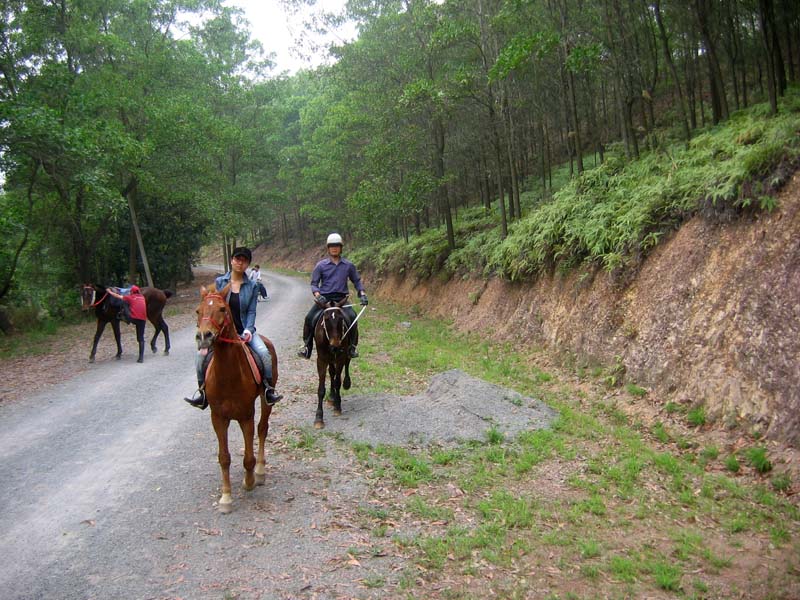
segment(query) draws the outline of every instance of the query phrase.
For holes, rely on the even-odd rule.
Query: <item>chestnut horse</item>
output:
[[[196,341],[199,353],[205,354],[213,347],[213,356],[208,367],[205,380],[205,392],[211,411],[211,422],[218,440],[218,457],[222,478],[222,489],[218,507],[221,513],[230,513],[232,506],[230,471],[231,458],[228,446],[228,432],[230,421],[238,421],[243,435],[245,448],[243,464],[245,471],[243,485],[246,490],[252,490],[256,484],[263,485],[265,480],[265,444],[272,407],[266,403],[263,386],[255,380],[247,359],[247,346],[237,335],[230,308],[225,299],[230,289],[230,284],[218,292],[211,292],[203,286],[201,290],[201,301],[197,310],[198,315]],[[257,429],[259,442],[258,459],[254,455],[254,433],[255,399],[259,395],[261,400],[261,414]],[[272,356],[273,387],[277,382],[278,373],[277,356],[273,345],[266,337],[261,336]]]
[[[318,404],[315,418],[314,427],[318,429],[324,428],[323,409],[323,400],[326,394],[326,372],[330,373],[331,384],[330,393],[330,399],[333,406],[334,415],[341,416],[341,386],[346,390],[350,388],[351,382],[349,373],[350,353],[350,338],[348,334],[348,321],[342,308],[348,301],[347,296],[337,302],[328,302],[323,305],[325,307],[314,328],[314,337],[317,351],[318,391]],[[344,369],[345,375],[343,381],[341,374]]]
[[[82,309],[86,311],[94,307],[97,320],[97,326],[89,361],[94,364],[98,343],[107,324],[111,324],[117,347],[116,360],[120,359],[122,352],[120,337],[120,322],[118,318],[119,312],[123,310],[122,301],[115,299],[107,292],[106,287],[95,284],[87,283],[82,286],[81,291]],[[163,317],[163,310],[168,299],[173,295],[172,291],[148,287],[144,287],[140,289],[146,300],[147,317],[155,329],[150,345],[153,353],[157,352],[156,341],[159,333],[163,332],[165,344],[164,354],[169,355],[170,347],[169,328]]]

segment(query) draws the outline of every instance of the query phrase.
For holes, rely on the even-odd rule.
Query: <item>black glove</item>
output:
[[[363,307],[364,306],[368,305],[368,299],[366,294],[361,294],[360,299],[360,303]]]
[[[315,298],[316,302],[322,305],[327,304],[329,301],[325,296],[320,294],[320,295]]]

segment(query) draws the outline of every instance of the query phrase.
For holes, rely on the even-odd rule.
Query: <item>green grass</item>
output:
[[[791,488],[791,477],[785,473],[774,475],[771,481],[772,486],[776,491],[781,492],[788,492]]]
[[[735,455],[729,455],[725,460],[725,468],[731,472],[736,473],[740,470],[741,466],[738,459]]]
[[[629,382],[626,386],[626,389],[628,392],[630,394],[637,397],[642,397],[647,394],[647,390]]]
[[[419,393],[437,372],[456,366],[471,375],[547,402],[560,413],[549,429],[523,431],[515,437],[503,436],[497,427],[489,427],[484,439],[446,447],[434,445],[409,449],[352,443],[352,452],[379,489],[396,490],[396,499],[388,504],[386,512],[372,513],[366,528],[372,540],[394,544],[423,570],[425,580],[443,581],[467,576],[479,578],[488,564],[498,571],[498,581],[486,584],[500,597],[511,589],[501,585],[502,573],[513,573],[533,563],[560,564],[597,588],[601,596],[644,597],[666,593],[693,597],[705,586],[720,595],[719,581],[733,565],[745,538],[787,549],[796,537],[800,515],[778,490],[791,482],[750,481],[752,470],[733,479],[706,467],[720,459],[720,449],[694,437],[698,430],[673,438],[661,422],[648,428],[624,415],[602,387],[578,393],[551,368],[552,380],[542,381],[537,367],[517,354],[514,348],[454,331],[444,323],[392,308],[367,321],[361,333],[369,345],[389,355],[389,360],[358,362],[358,377],[376,391],[404,394]],[[403,589],[412,596],[420,592],[418,579],[404,577]],[[767,457],[752,449],[740,453],[751,464]],[[409,538],[388,537],[404,530],[404,523],[411,525]],[[469,588],[458,588],[452,597],[471,597]],[[722,463],[729,471],[737,455],[728,455]],[[495,364],[500,356],[514,367],[508,370]],[[401,321],[412,321],[412,328],[399,328]],[[703,572],[702,581],[690,574]]]
[[[706,424],[706,416],[704,407],[700,406],[689,410],[686,417],[689,424],[694,427],[698,427],[702,426]]]
[[[748,460],[755,470],[760,473],[766,473],[772,469],[772,465],[767,456],[766,448],[762,447],[755,447],[747,450],[746,455]]]

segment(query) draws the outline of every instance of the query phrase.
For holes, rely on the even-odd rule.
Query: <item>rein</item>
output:
[[[352,328],[356,323],[366,308],[366,305],[364,305],[361,310],[353,321],[347,329],[344,334],[343,337],[347,335]]]

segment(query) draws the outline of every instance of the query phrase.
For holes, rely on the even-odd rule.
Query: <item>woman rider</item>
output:
[[[216,290],[220,291],[230,283],[230,290],[226,300],[230,306],[235,328],[240,338],[248,344],[260,361],[264,384],[266,388],[265,395],[267,403],[271,405],[282,399],[282,395],[277,395],[272,384],[272,362],[270,353],[260,336],[256,334],[255,322],[258,290],[254,282],[250,280],[245,272],[252,259],[251,250],[245,247],[236,247],[233,252],[230,261],[231,269],[226,274],[216,278],[215,282]],[[198,380],[198,390],[193,398],[183,398],[186,402],[195,407],[205,409],[208,405],[204,390],[205,368],[205,357],[198,352],[195,360]]]

